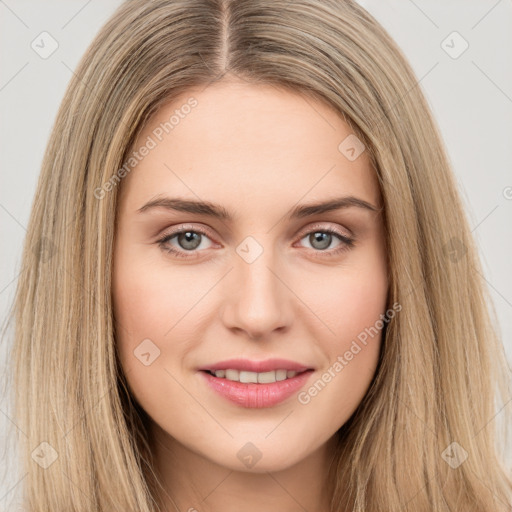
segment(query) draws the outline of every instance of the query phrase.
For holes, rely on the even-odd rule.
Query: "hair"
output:
[[[100,199],[96,191],[117,174],[142,128],[159,108],[191,89],[231,78],[251,84],[268,84],[324,103],[337,112],[364,144],[377,175],[383,200],[389,276],[388,304],[400,303],[401,311],[386,325],[378,367],[369,389],[356,411],[337,433],[337,449],[330,471],[331,512],[443,511],[488,512],[511,510],[512,479],[498,452],[505,435],[494,420],[498,402],[508,397],[509,374],[492,304],[444,144],[415,75],[396,43],[372,16],[352,0],[133,0],[124,2],[100,30],[74,72],[57,115],[42,164],[22,254],[22,268],[8,322],[15,320],[12,354],[15,421],[25,435],[21,437],[25,504],[27,511],[160,511],[157,494],[160,484],[153,465],[144,411],[132,398],[117,357],[111,295],[111,278],[119,178]],[[33,462],[30,454],[42,441],[51,445],[57,458],[46,470]],[[458,467],[451,467],[442,454],[455,441],[468,456]]]

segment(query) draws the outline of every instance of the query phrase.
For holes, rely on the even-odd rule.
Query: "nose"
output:
[[[292,321],[292,311],[291,298],[293,294],[286,285],[286,278],[280,266],[276,264],[269,251],[265,251],[256,261],[249,263],[240,258],[235,261],[235,267],[229,276],[225,291],[225,302],[222,315],[223,324],[230,330],[242,332],[250,339],[259,340],[271,339],[275,331],[285,332],[290,326]]]

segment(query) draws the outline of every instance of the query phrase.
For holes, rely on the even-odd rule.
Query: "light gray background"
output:
[[[413,67],[441,129],[468,213],[483,263],[485,276],[491,292],[509,361],[512,355],[512,0],[360,0],[361,4],[380,21],[400,45]],[[0,321],[4,318],[11,303],[20,267],[21,249],[44,150],[59,104],[77,63],[97,31],[121,2],[117,0],[66,0],[56,1],[0,0],[0,245]],[[13,440],[7,437],[7,427],[10,423],[8,403],[4,396],[0,403],[0,461],[9,456],[9,461],[0,472],[0,510],[14,510],[23,475],[17,469],[12,456]],[[58,42],[58,49],[46,59],[41,58],[30,45],[44,30]],[[452,54],[462,48],[463,40],[451,35],[455,30],[470,46],[457,59],[447,54],[443,46],[452,46]],[[7,368],[9,363],[5,355],[9,344],[1,345],[1,368]]]

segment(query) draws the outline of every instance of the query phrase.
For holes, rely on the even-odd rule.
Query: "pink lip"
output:
[[[207,370],[214,371],[219,370],[234,369],[259,373],[282,369],[290,370],[299,372],[312,368],[289,360],[274,358],[262,361],[253,361],[246,359],[232,359],[220,362],[199,368],[199,370]]]
[[[292,378],[267,384],[243,383],[222,378],[218,378],[205,371],[200,372],[204,377],[210,388],[237,405],[248,408],[261,408],[270,407],[282,402],[295,393],[302,387],[314,370],[309,370],[298,374]],[[272,369],[285,369],[286,367],[280,366]],[[217,369],[233,368],[233,366],[229,366]]]

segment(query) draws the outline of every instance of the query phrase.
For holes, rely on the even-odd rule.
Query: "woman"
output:
[[[121,511],[228,510],[403,511],[510,511],[512,482],[496,450],[495,398],[507,399],[507,374],[502,348],[490,321],[476,252],[442,142],[414,74],[394,42],[370,15],[352,1],[302,0],[292,2],[196,0],[184,2],[132,0],[123,4],[96,37],[79,66],[62,103],[47,150],[30,221],[15,304],[16,336],[14,348],[17,423],[24,426],[26,510]]]

